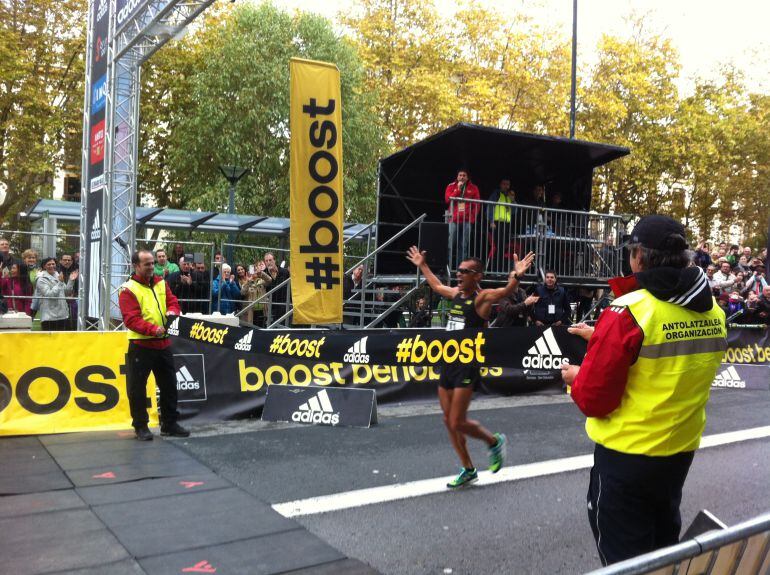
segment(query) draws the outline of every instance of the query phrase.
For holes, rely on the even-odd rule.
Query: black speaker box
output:
[[[445,273],[448,263],[448,224],[437,222],[422,222],[419,227],[419,249],[422,251],[427,251],[427,264],[434,273]]]

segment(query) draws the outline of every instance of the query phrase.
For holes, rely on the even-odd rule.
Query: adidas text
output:
[[[348,363],[361,364],[369,363],[369,356],[367,352],[367,344],[368,336],[358,341],[346,351],[343,357],[343,361]]]
[[[253,331],[249,331],[246,335],[239,339],[234,346],[234,350],[247,351],[251,351],[252,347],[252,343]]]
[[[168,335],[173,336],[178,336],[179,334],[179,318],[175,318],[174,320],[169,326],[167,331]]]
[[[177,391],[188,390],[199,390],[200,386],[199,382],[196,381],[192,382],[177,382]]]
[[[569,364],[569,359],[558,356],[541,356],[538,355],[534,356],[525,356],[522,363],[523,367],[527,368],[542,369],[560,369],[563,364]]]
[[[306,411],[295,411],[292,415],[292,421],[297,422],[336,425],[339,423],[339,414],[335,413],[329,413]]]
[[[712,384],[713,387],[736,388],[745,388],[747,384],[743,381],[733,381],[719,380],[715,380]]]

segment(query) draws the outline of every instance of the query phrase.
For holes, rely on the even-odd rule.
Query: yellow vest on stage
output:
[[[127,289],[134,294],[139,304],[142,311],[142,319],[157,326],[164,326],[167,311],[166,302],[166,284],[164,280],[159,281],[151,288],[132,279],[122,284],[120,290]],[[151,339],[152,337],[128,330],[128,339]]]
[[[710,387],[727,346],[725,315],[715,301],[711,310],[704,313],[695,312],[674,304],[659,300],[646,290],[640,289],[615,299],[612,306],[628,308],[645,336],[637,360],[630,368],[626,387],[619,406],[604,418],[587,418],[586,432],[592,440],[610,449],[625,453],[653,456],[666,456],[697,449],[705,426],[705,406],[709,397]]]
[[[509,205],[507,205],[507,197],[503,194],[501,194],[500,198],[494,208],[493,215],[493,221],[500,222],[511,223],[511,209]]]

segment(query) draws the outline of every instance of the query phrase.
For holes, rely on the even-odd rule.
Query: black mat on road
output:
[[[72,484],[62,471],[55,471],[48,473],[34,473],[30,475],[20,474],[10,474],[0,476],[0,496],[14,495],[21,494],[72,488]],[[14,466],[10,464],[3,461],[3,467],[8,470]]]
[[[295,530],[212,547],[207,547],[140,560],[142,566],[149,575],[175,573],[179,573],[186,568],[208,565],[218,573],[234,573],[256,575],[280,573],[301,568],[312,568],[330,562],[344,559],[344,555],[298,526]]]
[[[91,511],[83,509],[42,513],[0,520],[0,555],[3,559],[2,572],[17,575],[54,572],[86,567],[94,567],[106,563],[111,563],[128,558],[128,554],[124,548]]]
[[[76,488],[77,493],[90,505],[102,505],[110,503],[119,503],[142,500],[171,495],[225,488],[233,486],[229,482],[212,473],[190,475],[135,481],[97,486]]]
[[[205,473],[210,470],[190,457],[182,459],[174,459],[170,461],[163,461],[143,463],[133,465],[107,466],[69,471],[66,474],[75,486],[82,487],[164,477],[174,477]]]
[[[83,451],[82,444],[59,446],[62,453],[58,455],[53,449],[52,451],[59,466],[66,471],[103,467],[108,468],[124,466],[135,466],[158,463],[167,463],[173,461],[189,461],[190,457],[166,442],[138,442],[134,441],[136,447],[128,448],[124,447],[131,442],[97,443],[92,451]]]
[[[87,508],[86,504],[73,489],[64,490],[0,497],[0,518],[5,518],[54,511],[61,511],[71,509]]]
[[[139,558],[198,547],[215,545],[297,528],[297,523],[280,515],[269,506],[258,501],[240,489],[231,487],[226,489],[157,498],[149,500],[99,506],[94,507],[94,511],[127,548],[132,555]]]
[[[361,574],[376,573],[367,566],[349,558],[304,529],[300,524],[277,513],[266,503],[236,487],[172,443],[157,438],[152,442],[137,442],[125,431],[0,439],[0,573],[28,574],[127,575],[204,572],[257,574],[287,572]]]

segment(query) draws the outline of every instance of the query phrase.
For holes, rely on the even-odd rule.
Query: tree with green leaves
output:
[[[24,211],[37,199],[51,196],[55,171],[68,166],[80,168],[85,47],[85,27],[87,0],[1,0],[0,5],[0,188],[5,188],[6,196],[0,208],[0,222],[15,226],[18,213]]]
[[[289,60],[293,56],[336,63],[341,73],[343,128],[343,159],[346,220],[373,220],[377,161],[385,150],[384,134],[375,111],[376,101],[363,85],[363,68],[354,48],[336,35],[329,21],[319,16],[301,13],[293,16],[269,4],[255,5],[245,4],[211,16],[197,32],[154,59],[145,75],[146,95],[142,102],[143,125],[140,189],[143,196],[155,196],[159,203],[176,207],[221,211],[227,209],[227,184],[217,168],[221,165],[239,165],[251,171],[237,186],[236,212],[287,216],[289,209]]]

